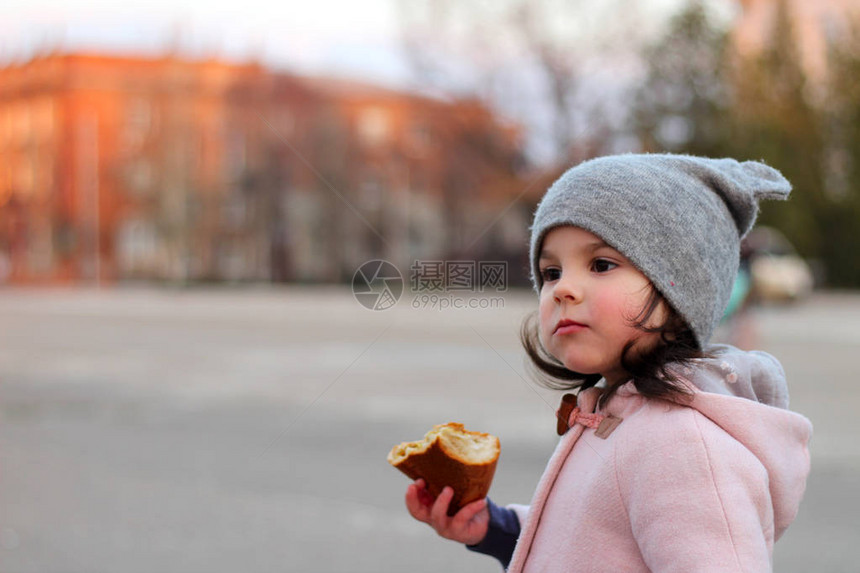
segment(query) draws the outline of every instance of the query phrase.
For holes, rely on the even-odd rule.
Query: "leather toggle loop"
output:
[[[560,436],[564,435],[569,428],[568,424],[570,415],[577,405],[577,395],[569,393],[564,395],[563,396],[559,408],[556,412],[557,422],[557,434]]]
[[[567,430],[576,424],[580,424],[589,428],[598,428],[606,416],[594,413],[582,413],[577,405],[577,395],[568,393],[563,396],[559,408],[556,413],[557,421],[557,434],[560,436],[565,434]]]

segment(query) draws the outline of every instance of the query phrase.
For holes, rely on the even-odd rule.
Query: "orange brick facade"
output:
[[[252,63],[241,65],[212,60],[189,61],[169,56],[149,59],[86,54],[54,54],[0,69],[0,281],[19,283],[110,283],[129,280],[208,281],[335,281],[347,279],[354,268],[369,257],[386,257],[404,266],[417,257],[476,256],[522,249],[528,210],[512,209],[502,223],[492,221],[523,188],[517,170],[521,162],[517,131],[502,126],[485,108],[474,102],[456,102],[356,83],[275,73]]]

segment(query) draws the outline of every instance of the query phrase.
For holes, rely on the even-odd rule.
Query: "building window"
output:
[[[28,143],[32,132],[31,111],[28,104],[24,103],[11,104],[8,110],[9,142],[13,147],[18,146],[22,146]]]
[[[128,150],[136,150],[142,147],[151,130],[152,122],[152,109],[150,103],[146,100],[141,98],[137,98],[130,101],[129,105],[126,112],[124,132],[124,141],[125,145]]]
[[[122,273],[128,276],[142,276],[152,273],[157,266],[159,245],[157,232],[152,222],[138,219],[125,221],[119,225],[117,247],[119,263]]]
[[[34,104],[33,119],[33,123],[34,135],[39,142],[44,142],[49,141],[53,138],[55,118],[54,117],[54,106],[52,101],[47,98],[43,98]]]
[[[390,130],[390,119],[387,112],[383,109],[376,107],[363,110],[358,119],[358,134],[364,144],[371,145],[379,145],[383,143],[388,139]]]
[[[143,158],[138,158],[130,161],[126,168],[125,172],[126,184],[128,189],[133,195],[142,196],[146,195],[152,188],[153,178],[153,171],[150,162]]]
[[[228,179],[235,182],[239,179],[245,170],[247,165],[247,146],[246,137],[244,133],[240,131],[230,131],[228,138],[228,143],[226,149],[227,156],[224,163],[227,167],[228,171]]]
[[[409,134],[409,139],[410,149],[414,156],[420,156],[424,154],[431,144],[432,138],[431,130],[427,124],[423,122],[419,122],[414,124],[410,127]]]

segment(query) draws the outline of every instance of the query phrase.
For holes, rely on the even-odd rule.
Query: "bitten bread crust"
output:
[[[445,442],[437,435],[423,451],[412,451],[397,462],[395,452],[408,443],[394,446],[388,456],[389,463],[412,479],[424,478],[430,495],[437,497],[446,486],[452,487],[454,494],[448,509],[448,515],[453,516],[464,506],[471,502],[485,498],[489,491],[494,475],[500,450],[498,438],[487,433],[471,432],[464,429],[462,424],[451,423],[434,426],[434,430],[447,426],[458,432],[490,441],[494,446],[495,452],[491,460],[478,463],[468,460],[455,451],[446,446]]]

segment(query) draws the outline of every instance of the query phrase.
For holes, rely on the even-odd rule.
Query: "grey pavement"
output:
[[[346,289],[334,287],[225,289],[0,290],[0,573],[193,572],[376,572],[385,571],[496,572],[497,563],[443,539],[407,515],[402,498],[409,480],[386,464],[385,455],[395,442],[418,438],[433,424],[454,420],[501,437],[502,453],[490,497],[500,503],[527,503],[555,443],[553,411],[559,395],[530,383],[517,337],[520,321],[537,304],[530,292],[505,292],[502,309],[415,309],[408,293],[391,311],[364,310]],[[781,358],[789,376],[793,408],[809,416],[816,426],[812,446],[813,469],[798,519],[775,548],[775,571],[856,572],[860,558],[860,479],[860,392],[854,359],[860,354],[860,295],[818,294],[800,306],[763,308],[756,313],[762,348]]]

